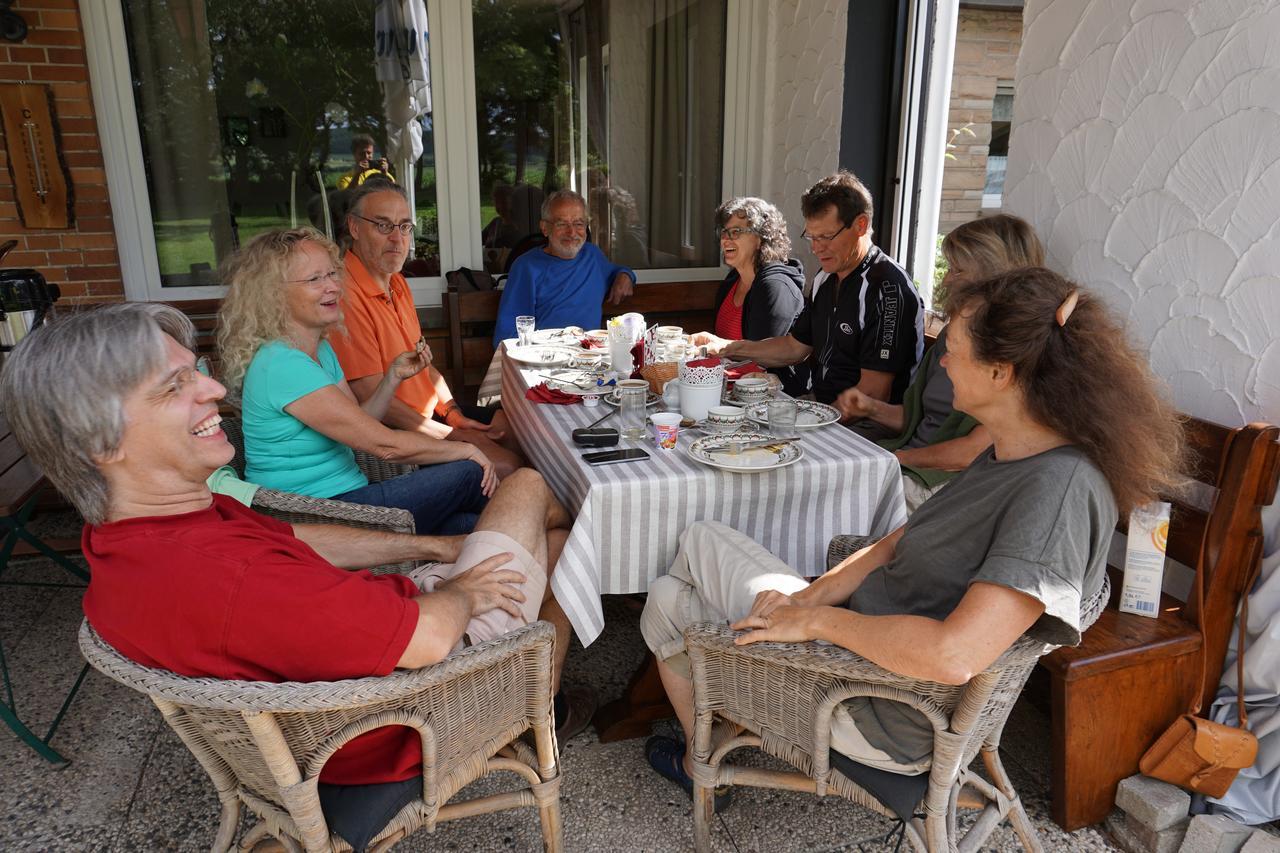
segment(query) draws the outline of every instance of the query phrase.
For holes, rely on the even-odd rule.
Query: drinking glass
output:
[[[530,315],[522,315],[516,317],[515,325],[519,341],[519,346],[529,346],[532,342],[532,334],[535,329],[535,317]]]
[[[621,437],[629,439],[641,439],[645,437],[646,407],[648,384],[645,380],[623,380],[616,383],[619,400],[619,415]]]
[[[769,428],[772,435],[779,437],[789,437],[795,435],[798,411],[796,401],[789,399],[781,399],[779,400],[770,400],[767,405]]]

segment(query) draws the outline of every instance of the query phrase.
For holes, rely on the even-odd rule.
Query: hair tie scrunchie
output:
[[[1055,313],[1055,318],[1057,323],[1060,327],[1064,326],[1074,311],[1078,302],[1079,294],[1078,290],[1073,290],[1057,309]]]

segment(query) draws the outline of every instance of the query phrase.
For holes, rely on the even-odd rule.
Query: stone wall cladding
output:
[[[1233,426],[1255,420],[1280,421],[1280,220],[1276,215],[1280,176],[1280,3],[1188,0],[1099,4],[1086,0],[1028,0],[1024,12],[1024,40],[1019,54],[1005,208],[1030,220],[1047,246],[1049,266],[1094,289],[1129,323],[1131,340],[1148,353],[1155,373],[1170,384],[1174,401],[1181,410]]]
[[[980,216],[987,163],[988,147],[991,137],[992,108],[998,80],[1013,81],[1022,36],[1022,10],[1004,11],[963,8],[959,10],[948,118],[948,139],[959,128],[968,127],[974,135],[956,134],[944,169],[938,231],[944,235],[955,227]]]
[[[50,85],[53,91],[56,119],[62,133],[62,147],[74,190],[74,223],[71,229],[26,229],[20,220],[8,171],[7,148],[0,143],[0,237],[18,239],[19,245],[3,260],[4,267],[32,267],[42,272],[49,281],[58,283],[65,302],[122,301],[124,293],[101,150],[88,79],[83,32],[76,0],[20,0],[11,9],[24,17],[30,28],[26,39],[19,43],[0,41],[0,83],[26,82]]]

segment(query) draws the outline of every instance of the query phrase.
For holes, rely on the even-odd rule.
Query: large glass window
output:
[[[333,231],[342,205],[344,176],[358,180],[382,167],[413,193],[419,224],[414,258],[405,269],[407,275],[439,275],[434,155],[426,56],[426,5],[370,0],[123,0],[131,74],[162,284],[173,287],[216,284],[216,265],[242,242],[265,229],[308,223]],[[361,136],[372,137],[372,158],[362,142]],[[414,156],[414,136],[421,138],[421,153]]]
[[[994,99],[990,141],[988,151],[987,165],[982,204],[984,210],[999,210],[1002,206],[1002,198],[1008,158],[1008,150],[1013,108],[1014,88],[1011,81],[999,81]]]
[[[590,0],[569,4],[542,0],[472,0],[478,122],[480,221],[487,270],[502,272],[516,254],[537,240],[540,206],[548,192],[573,188],[587,198],[592,238],[613,261],[640,269],[717,266],[719,259],[712,218],[721,196],[726,0]]]

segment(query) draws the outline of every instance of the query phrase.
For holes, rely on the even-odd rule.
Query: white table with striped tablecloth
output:
[[[541,381],[536,370],[524,371],[512,359],[502,359],[503,408],[527,456],[576,519],[552,580],[552,589],[585,646],[596,640],[604,626],[600,595],[645,592],[652,579],[666,572],[675,556],[680,533],[695,520],[716,520],[747,534],[804,575],[815,576],[824,572],[826,544],[837,534],[885,535],[906,521],[898,462],[891,454],[838,425],[803,433],[804,457],[795,464],[769,472],[745,474],[727,472],[694,462],[683,451],[695,434],[682,432],[678,449],[669,453],[654,449],[652,441],[623,441],[620,446],[645,446],[651,459],[592,468],[581,461],[582,449],[572,444],[571,431],[605,414],[607,406],[533,404],[524,395],[528,387]]]

